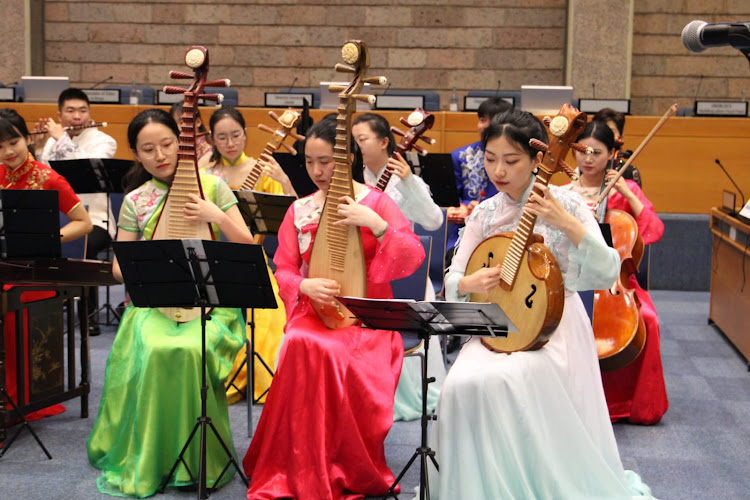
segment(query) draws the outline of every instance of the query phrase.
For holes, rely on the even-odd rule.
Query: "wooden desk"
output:
[[[711,212],[711,231],[713,235],[713,248],[709,321],[714,323],[727,337],[746,359],[750,359],[750,226],[714,207]]]
[[[642,173],[644,190],[659,213],[708,213],[721,197],[723,189],[735,189],[713,160],[719,157],[740,187],[750,187],[750,168],[745,168],[750,129],[750,118],[672,117],[643,151],[634,163]],[[456,148],[477,141],[477,113],[435,111],[435,125],[428,135],[437,140],[435,145],[425,147],[430,153],[448,153]],[[153,106],[105,105],[94,104],[91,108],[92,118],[98,121],[108,121],[108,127],[102,130],[115,138],[118,144],[115,158],[133,159],[126,137],[128,123],[138,112]],[[270,135],[261,131],[256,127],[260,122],[275,129],[275,123],[268,115],[269,108],[239,108],[246,122],[248,138],[244,152],[251,156],[258,156]],[[659,119],[658,117],[629,116],[626,123],[625,148],[635,150]],[[57,117],[57,104],[3,103],[2,106],[16,109],[32,127],[39,117]],[[382,115],[393,125],[405,129],[399,122],[399,117],[408,115],[408,111],[381,111]],[[203,121],[207,124],[215,108],[205,106],[201,110]],[[332,110],[311,110],[311,117],[317,122]],[[556,174],[551,181],[558,184],[566,181],[563,174]],[[574,166],[576,162],[570,155],[567,162]],[[168,106],[156,106],[166,110]]]

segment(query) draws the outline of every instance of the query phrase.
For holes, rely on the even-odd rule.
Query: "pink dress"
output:
[[[658,423],[669,406],[666,391],[660,353],[660,339],[658,317],[649,293],[640,287],[635,276],[631,275],[628,282],[628,288],[634,289],[647,330],[647,339],[643,350],[636,360],[625,367],[615,371],[602,373],[602,379],[611,420],[616,421],[626,419],[632,423],[649,425]],[[654,212],[654,208],[635,181],[625,180],[630,189],[643,204],[643,209],[639,217],[634,217],[645,245],[660,241],[664,231],[664,224]],[[620,193],[613,190],[608,200],[608,209],[618,209],[634,216],[629,203]],[[580,191],[567,184],[566,188]],[[589,202],[588,197],[584,196],[585,201]]]
[[[278,368],[257,428],[242,465],[251,481],[247,499],[297,498],[306,499],[361,498],[365,495],[383,495],[395,478],[385,461],[384,440],[392,425],[394,396],[402,364],[403,344],[397,332],[364,329],[356,326],[331,331],[319,320],[311,306],[309,298],[299,292],[299,285],[305,276],[322,206],[312,195],[296,201],[288,210],[279,232],[279,246],[274,258],[277,269],[275,274],[288,316],[283,345],[280,352]],[[357,201],[377,212],[389,225],[380,244],[369,229],[361,229],[366,262],[368,298],[392,298],[390,281],[413,274],[424,258],[423,247],[395,203],[384,193],[364,189]]]

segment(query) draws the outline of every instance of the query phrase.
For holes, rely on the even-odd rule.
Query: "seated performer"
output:
[[[606,245],[594,217],[579,196],[556,187],[536,183],[544,196],[530,192],[536,180],[532,172],[544,155],[528,145],[531,137],[547,142],[546,128],[532,114],[515,109],[497,116],[482,134],[485,171],[499,193],[479,204],[467,220],[445,283],[447,300],[468,300],[470,293],[488,293],[500,284],[500,266],[483,268],[468,276],[463,275],[473,250],[487,237],[516,229],[524,211],[538,216],[534,232],[540,234],[560,265],[566,287],[562,319],[548,343],[539,349],[508,354],[489,351],[476,336],[464,345],[443,384],[431,444],[435,449],[440,474],[430,474],[433,496],[442,499],[628,499],[636,495],[630,481],[647,491],[635,474],[623,471],[600,382],[598,361],[590,321],[575,290],[608,287],[619,273],[619,255]]]
[[[430,231],[438,229],[443,224],[443,212],[433,201],[428,187],[422,179],[412,174],[411,167],[398,153],[394,156],[395,147],[394,138],[387,120],[378,114],[366,113],[356,117],[353,121],[352,134],[360,150],[364,164],[363,172],[365,185],[375,186],[385,170],[389,169],[394,175],[390,179],[385,191],[398,205],[404,215],[413,223],[418,223]],[[413,420],[421,417],[422,407],[421,366],[418,358],[405,359],[396,393],[394,408],[394,420]],[[442,357],[438,351],[429,355],[428,374],[436,379],[428,388],[428,413],[434,411],[442,382],[446,372]],[[427,282],[425,300],[435,300],[435,293],[432,284]]]
[[[246,472],[251,479],[248,499],[333,499],[385,494],[394,478],[385,461],[384,440],[393,423],[394,394],[402,364],[403,344],[399,333],[365,329],[355,326],[332,330],[327,328],[314,312],[310,300],[329,302],[338,293],[339,283],[325,278],[306,278],[307,268],[325,197],[333,176],[336,122],[324,119],[306,132],[305,155],[307,172],[320,191],[298,200],[288,210],[279,233],[279,246],[275,254],[276,276],[288,318],[277,371],[252,441],[243,462]],[[407,276],[416,270],[424,257],[423,247],[395,203],[386,195],[354,182],[355,200],[344,196],[336,209],[343,218],[339,223],[360,226],[367,271],[367,293],[370,298],[391,298],[390,281]]]
[[[94,127],[66,131],[65,127],[78,127],[87,126],[92,123],[88,96],[81,90],[76,88],[69,88],[60,93],[58,100],[58,124],[51,118],[39,120],[34,131],[46,131],[46,134],[35,134],[35,149],[40,161],[47,164],[51,161],[93,158],[107,159],[113,158],[117,147],[116,142],[113,138]],[[116,234],[116,225],[114,217],[108,209],[107,193],[86,193],[79,196],[83,204],[87,206],[94,228],[88,238],[86,248],[86,259],[96,259],[99,252],[107,248],[111,240]],[[89,305],[91,313],[98,310],[98,292],[96,287],[91,287],[89,294]],[[94,336],[100,333],[97,314],[91,314],[89,321],[89,335]]]
[[[118,496],[146,497],[154,494],[168,475],[201,411],[202,341],[201,318],[179,324],[156,309],[134,307],[131,303],[124,312],[107,364],[102,397],[97,418],[87,444],[88,456],[91,464],[102,471],[98,485],[100,492]],[[149,109],[137,114],[128,127],[128,140],[136,161],[127,178],[129,192],[124,199],[119,218],[118,242],[151,238],[164,205],[178,162],[178,128],[171,116],[163,110]],[[210,321],[206,322],[207,412],[225,444],[234,452],[229,422],[224,381],[245,338],[244,320],[241,309],[213,308]],[[201,182],[205,200],[191,194],[183,210],[186,220],[210,223],[216,236],[221,231],[230,242],[252,243],[252,235],[245,225],[232,192],[224,182],[214,176],[201,174]],[[217,485],[217,478],[227,462],[226,453],[209,431],[207,443],[207,486],[216,487],[231,480],[234,471],[230,468]],[[194,439],[185,457],[195,479],[199,464],[199,439]],[[168,486],[191,486],[191,480],[184,466],[179,465]],[[113,264],[114,277],[123,279],[116,259]]]
[[[658,317],[648,292],[639,286],[636,275],[632,273],[627,284],[628,289],[634,289],[646,327],[646,342],[640,354],[633,362],[621,369],[602,373],[603,385],[612,422],[626,418],[629,422],[649,425],[658,423],[669,406],[666,391],[660,354],[660,341]],[[594,149],[591,155],[575,152],[580,178],[563,187],[579,193],[587,203],[593,206],[598,199],[604,180],[608,183],[617,175],[615,170],[606,170],[607,161],[615,154],[615,138],[610,129],[601,122],[591,121],[576,141]],[[664,231],[664,225],[655,212],[654,207],[634,181],[620,178],[609,193],[607,208],[623,210],[634,217],[645,245],[660,241]]]
[[[490,182],[483,168],[484,149],[481,140],[462,147],[451,152],[457,189],[460,203],[464,204],[470,212],[482,199],[490,197],[497,193],[495,186]],[[477,111],[478,119],[477,128],[480,139],[483,131],[489,124],[493,117],[514,107],[501,97],[495,97],[488,99],[481,103]],[[450,254],[456,243],[458,235],[458,227],[452,226],[448,237],[447,250]]]
[[[212,152],[212,147],[208,140],[208,135],[198,107],[195,107],[194,115],[195,129],[197,134],[201,134],[196,137],[196,156],[200,163],[204,156],[208,158]],[[180,128],[182,125],[183,105],[183,101],[181,100],[172,104],[169,111]]]
[[[263,166],[263,174],[254,190],[275,194],[283,194],[296,196],[291,181],[278,164],[272,157],[263,155],[257,160],[245,155],[244,151],[247,138],[245,121],[243,116],[235,107],[225,106],[214,112],[209,123],[213,148],[211,156],[201,162],[201,168],[205,168],[207,172],[221,177],[234,189],[239,189],[256,162]]]
[[[31,139],[25,120],[13,109],[1,109],[0,117],[0,189],[58,190],[59,210],[69,218],[70,222],[60,229],[62,244],[87,235],[92,229],[92,223],[84,207],[65,179],[49,167],[34,160],[29,150]],[[10,397],[17,403],[16,337],[15,314],[7,314],[4,320],[5,358],[5,375],[6,389]],[[66,409],[58,404],[33,413],[26,416],[27,420],[31,420],[61,413]],[[23,293],[25,303],[54,296],[54,292],[32,291]],[[26,400],[28,400],[28,381],[25,385],[27,391]],[[5,285],[6,291],[14,285]]]
[[[620,151],[624,142],[624,137],[625,115],[610,108],[603,108],[593,115],[592,121],[600,121],[605,123],[613,132],[615,139],[615,147],[618,152]],[[636,182],[640,188],[642,184],[640,172],[635,166],[631,164],[623,175],[626,180],[632,180]]]
[[[256,160],[245,155],[246,129],[244,118],[238,110],[227,105],[215,111],[210,120],[211,140],[214,146],[205,171],[224,179],[232,189],[240,189],[251,170],[256,164]],[[273,367],[276,359],[286,319],[286,313],[283,303],[278,296],[278,285],[269,269],[271,280],[279,307],[275,309],[255,309],[255,339],[254,348],[266,364]],[[275,194],[294,194],[290,180],[272,157],[258,159],[264,170],[255,190]],[[232,374],[242,367],[241,371],[227,390],[227,396],[230,404],[239,401],[243,395],[238,390],[245,390],[247,383],[247,365],[243,366],[247,355],[243,348],[238,354],[233,367]],[[272,381],[272,376],[260,362],[256,362],[254,373],[254,398],[263,401]],[[251,319],[251,310],[246,316]],[[250,335],[250,324],[246,331]]]

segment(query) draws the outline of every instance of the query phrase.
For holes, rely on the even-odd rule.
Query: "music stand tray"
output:
[[[389,490],[383,498],[395,497],[394,489],[417,458],[420,458],[420,500],[430,499],[429,481],[427,474],[428,456],[436,470],[440,470],[434,454],[427,442],[428,420],[434,420],[436,416],[427,414],[427,398],[428,384],[435,381],[434,377],[428,377],[427,371],[430,335],[450,335],[507,336],[508,332],[512,332],[517,330],[497,304],[493,303],[449,302],[419,302],[408,299],[366,299],[351,297],[336,297],[349,311],[362,320],[364,326],[372,329],[406,332],[417,332],[424,342],[425,357],[422,374],[422,396],[421,441],[414,454],[394,481]]]
[[[281,195],[249,190],[233,191],[238,201],[238,207],[246,223],[254,234],[277,234],[281,224],[289,207],[296,199],[295,196]]]
[[[259,245],[252,245],[194,239],[113,242],[113,247],[133,304],[138,307],[201,307],[202,360],[201,415],[160,489],[162,493],[181,462],[192,479],[193,475],[183,458],[195,434],[200,428],[200,459],[198,483],[198,495],[200,499],[207,498],[211,492],[206,486],[206,434],[209,426],[227,454],[228,463],[216,480],[217,485],[226,471],[233,466],[247,486],[248,480],[220,436],[207,414],[206,335],[207,308],[218,307],[251,308],[277,308],[276,303],[262,250]]]

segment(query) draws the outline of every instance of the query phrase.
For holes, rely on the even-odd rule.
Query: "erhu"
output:
[[[387,80],[383,77],[364,77],[370,62],[366,44],[357,40],[350,40],[342,47],[342,58],[346,64],[336,64],[336,71],[354,74],[350,85],[331,85],[328,90],[339,93],[339,101],[334,152],[334,170],[311,252],[308,277],[334,279],[340,286],[342,296],[366,297],[366,269],[360,227],[352,225],[332,225],[342,219],[337,210],[343,196],[355,197],[350,158],[352,116],[356,108],[356,100],[374,104],[375,96],[360,94],[364,83],[384,85]],[[358,321],[339,301],[334,305],[313,301],[312,306],[321,320],[328,328],[337,329],[353,325]]]
[[[186,89],[174,86],[164,86],[164,92],[172,94],[184,93],[184,100],[181,130],[179,138],[178,161],[173,180],[157,222],[152,239],[173,239],[196,238],[207,240],[215,239],[210,223],[186,220],[183,211],[185,204],[191,201],[188,195],[192,193],[203,199],[203,193],[197,164],[195,114],[198,99],[203,99],[220,102],[224,96],[220,94],[203,94],[205,86],[227,87],[231,84],[228,79],[206,81],[209,65],[208,49],[202,46],[191,46],[185,54],[185,64],[194,71],[193,75],[177,71],[170,71],[170,77],[174,79],[192,79],[190,86]],[[201,313],[200,308],[158,308],[162,313],[169,318],[179,322],[186,322],[199,317]]]

